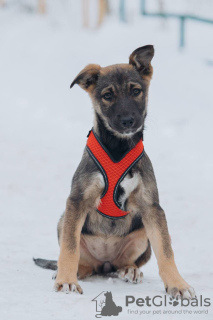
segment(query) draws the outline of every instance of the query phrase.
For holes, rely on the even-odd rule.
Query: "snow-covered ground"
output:
[[[125,319],[150,319],[152,315],[157,319],[213,319],[212,307],[137,307],[125,308],[125,295],[133,295],[137,298],[164,294],[163,284],[158,275],[157,264],[154,255],[149,263],[143,268],[144,282],[140,285],[132,285],[113,278],[91,278],[80,282],[85,292],[82,296],[74,294],[68,295],[53,292],[52,272],[38,268],[33,264],[32,257],[39,257],[57,259],[59,252],[56,235],[56,226],[70,190],[70,181],[81,157],[87,134],[92,125],[92,111],[90,99],[77,85],[70,91],[69,86],[74,77],[86,64],[94,62],[103,66],[121,62],[127,62],[129,54],[137,47],[147,44],[154,44],[156,52],[153,61],[154,75],[150,90],[149,111],[145,136],[145,148],[153,163],[158,183],[162,207],[166,212],[177,264],[181,273],[196,290],[198,296],[213,299],[212,245],[213,239],[212,227],[213,217],[212,193],[213,163],[212,139],[213,131],[213,88],[213,26],[193,23],[187,24],[187,46],[182,52],[178,51],[178,25],[176,21],[169,21],[163,24],[160,20],[138,17],[130,25],[119,24],[114,17],[99,30],[85,30],[73,26],[73,21],[69,21],[66,14],[61,20],[54,16],[40,17],[35,14],[6,10],[0,10],[0,211],[1,258],[0,263],[0,319],[45,320],[95,319],[95,302],[90,301],[103,291],[112,291],[114,301],[124,309],[118,318]],[[128,309],[143,310],[161,310],[161,314],[150,315],[128,314]],[[163,314],[163,310],[172,311],[179,310],[182,314],[175,315]],[[209,312],[195,316],[194,310]],[[192,311],[192,314],[183,314],[183,310]]]

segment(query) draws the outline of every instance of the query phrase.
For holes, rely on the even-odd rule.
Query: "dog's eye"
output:
[[[141,89],[136,88],[135,87],[132,91],[133,96],[137,96],[141,93]]]
[[[108,92],[104,94],[103,97],[105,100],[110,101],[112,100],[112,93]]]

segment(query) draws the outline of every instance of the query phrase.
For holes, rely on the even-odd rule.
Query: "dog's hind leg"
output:
[[[123,280],[127,282],[127,281],[133,283],[141,283],[143,278],[143,272],[141,272],[140,267],[147,263],[151,256],[151,247],[149,241],[148,242],[148,246],[145,252],[142,253],[137,259],[134,264],[134,265],[124,267],[118,270],[118,277]]]
[[[119,278],[127,282],[136,283],[142,283],[143,274],[139,268],[146,263],[149,259],[151,255],[149,242],[144,228],[139,230],[138,230],[131,233],[125,237],[124,242],[117,257],[112,263],[117,269],[118,275]]]
[[[141,283],[143,278],[143,272],[141,272],[140,268],[148,262],[151,256],[151,248],[150,243],[148,240],[148,245],[146,251],[141,254],[136,260],[133,266],[127,266],[118,270],[119,271],[118,275],[122,280],[131,282],[132,283]]]
[[[79,280],[81,280],[94,274],[94,270],[92,266],[85,266],[80,264],[78,268],[78,272],[77,275]]]
[[[131,266],[126,266],[122,268],[118,269],[118,277],[126,282],[130,282],[135,284],[140,283],[142,282],[143,276],[143,272],[135,265],[129,265]]]
[[[149,240],[148,241],[148,245],[146,251],[141,254],[137,259],[135,262],[136,266],[139,268],[146,264],[149,260],[151,257],[151,252],[152,254],[151,247]]]

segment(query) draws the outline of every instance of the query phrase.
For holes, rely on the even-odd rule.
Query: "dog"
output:
[[[143,147],[143,137],[144,125],[147,114],[148,92],[153,72],[151,61],[154,55],[154,49],[151,44],[137,49],[130,55],[128,64],[118,64],[104,67],[94,64],[88,65],[79,73],[71,84],[71,89],[76,83],[88,93],[92,101],[94,109],[94,125],[89,137],[80,163],[73,177],[71,191],[66,203],[66,208],[58,223],[58,239],[60,247],[60,254],[58,262],[40,259],[35,259],[35,263],[45,268],[57,269],[54,286],[56,291],[84,293],[78,281],[94,274],[103,274],[111,272],[116,272],[119,278],[130,283],[142,283],[143,273],[139,270],[151,258],[151,246],[157,259],[160,277],[162,278],[166,292],[175,298],[195,298],[195,291],[180,275],[176,266],[167,225],[165,214],[159,203],[158,191],[155,176],[151,162]]]

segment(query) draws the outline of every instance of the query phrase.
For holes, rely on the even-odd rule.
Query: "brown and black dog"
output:
[[[160,275],[164,283],[166,291],[174,297],[195,298],[194,289],[182,278],[177,269],[168,231],[166,218],[163,210],[160,206],[157,186],[151,162],[145,152],[141,158],[129,171],[120,184],[117,194],[117,201],[123,209],[130,212],[124,218],[117,220],[109,219],[98,213],[96,209],[100,201],[105,185],[102,173],[85,148],[82,159],[73,177],[71,192],[67,200],[66,209],[58,224],[58,236],[60,247],[60,255],[57,262],[40,259],[35,259],[35,263],[45,268],[57,269],[55,284],[55,290],[67,292],[74,291],[82,293],[82,289],[78,283],[78,279],[82,279],[93,274],[117,272],[119,278],[132,283],[138,283],[142,281],[143,274],[140,269],[151,257],[151,244],[157,259]],[[91,64],[84,68],[72,82],[71,87],[77,84],[90,94],[94,109],[94,125],[93,130],[109,153],[118,162],[126,152],[134,147],[143,136],[144,124],[147,113],[148,90],[153,71],[151,61],[154,55],[154,49],[151,44],[137,49],[130,55],[129,64],[120,64],[104,67],[95,64]]]

